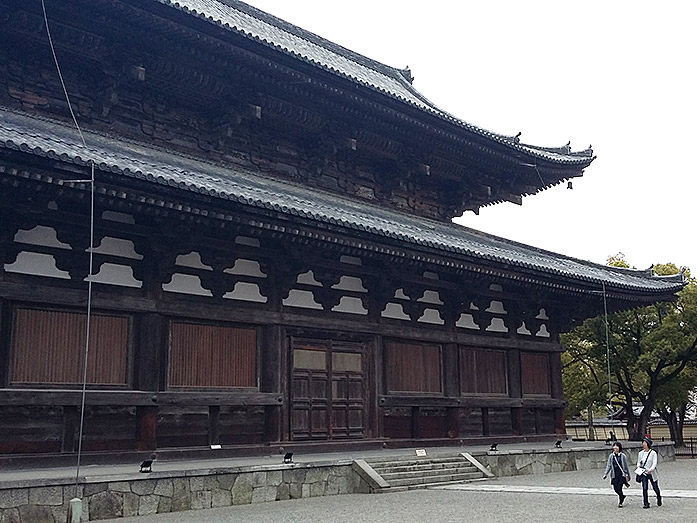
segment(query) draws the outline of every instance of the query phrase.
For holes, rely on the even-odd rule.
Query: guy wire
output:
[[[92,302],[93,259],[94,243],[95,191],[95,178],[94,161],[90,158],[89,162],[90,168],[90,215],[89,238],[89,261],[87,307],[83,377],[82,384],[81,407],[78,446],[75,481],[75,496],[78,496],[80,466],[84,428],[84,422],[86,395],[90,333]],[[76,118],[62,74],[51,36],[45,4],[45,0],[41,0],[43,15],[48,41],[69,111],[82,143],[83,147],[87,150],[87,145],[80,127]]]

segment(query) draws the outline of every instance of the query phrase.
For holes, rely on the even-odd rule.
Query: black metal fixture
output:
[[[292,463],[293,461],[293,452],[286,452],[283,458],[283,463]]]
[[[562,446],[562,440],[557,440],[555,444],[555,448],[560,448],[561,450]]]
[[[149,473],[153,471],[151,469],[153,461],[154,460],[150,459],[148,460],[144,460],[140,465],[140,472],[143,473]]]
[[[498,450],[497,447],[498,447],[498,443],[494,442],[495,443],[492,443],[489,450],[494,452]]]

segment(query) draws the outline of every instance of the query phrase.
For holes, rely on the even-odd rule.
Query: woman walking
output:
[[[626,497],[623,491],[624,486],[629,484],[629,466],[626,456],[622,452],[622,444],[616,440],[613,444],[613,451],[609,456],[603,479],[607,478],[608,473],[610,473],[612,487],[619,497],[618,508],[622,508]]]
[[[657,498],[657,505],[662,506],[662,499],[658,483],[657,460],[657,452],[652,448],[653,442],[649,436],[645,436],[642,441],[643,450],[638,453],[637,466],[636,472],[637,476],[637,481],[641,480],[643,492],[643,508],[646,509],[650,508],[648,497],[648,485],[650,481]]]

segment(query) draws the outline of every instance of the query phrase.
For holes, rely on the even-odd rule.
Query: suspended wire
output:
[[[603,301],[604,307],[605,331],[606,357],[607,363],[608,385],[608,399],[610,407],[610,413],[609,417],[613,416],[612,415],[612,403],[611,380],[610,352],[609,345],[609,324],[608,320],[607,299],[605,282],[602,282]]]
[[[535,159],[535,163],[531,164],[532,163],[520,163],[520,166],[521,165],[534,168],[541,182],[543,187],[546,187],[547,184],[545,182],[542,177],[537,165],[536,161]]]
[[[88,160],[90,167],[90,180],[68,180],[74,182],[90,182],[90,188],[89,260],[88,279],[87,313],[85,336],[84,366],[83,372],[80,419],[75,482],[75,496],[78,496],[79,478],[84,426],[89,349],[92,301],[94,235],[95,195],[95,181],[94,160]],[[71,104],[70,98],[63,78],[51,36],[45,4],[45,0],[41,0],[43,15],[48,41],[59,78],[71,117],[80,137],[83,146],[87,151],[87,145]]]

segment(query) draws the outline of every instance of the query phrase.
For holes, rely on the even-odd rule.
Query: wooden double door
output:
[[[290,434],[292,440],[321,440],[365,437],[366,432],[367,384],[365,345],[361,343],[350,343],[325,340],[299,339],[295,338],[291,340],[290,421]]]

